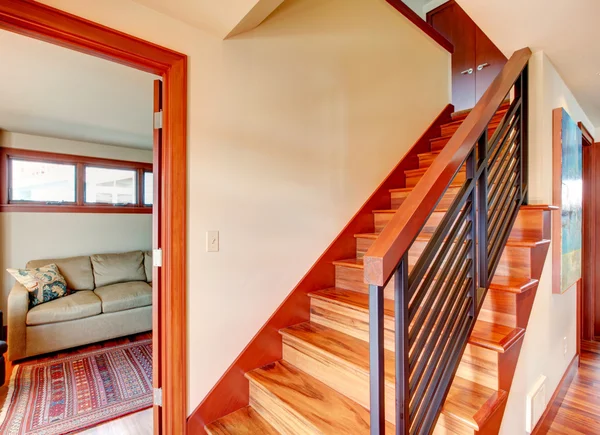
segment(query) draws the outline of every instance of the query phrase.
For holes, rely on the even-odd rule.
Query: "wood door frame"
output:
[[[598,285],[598,276],[594,264],[594,259],[596,255],[596,242],[598,235],[594,224],[597,220],[597,205],[593,203],[596,192],[594,180],[598,175],[598,168],[595,163],[598,146],[594,141],[593,137],[582,122],[578,122],[578,126],[582,132],[583,158],[583,186],[584,190],[583,203],[583,236],[582,283],[578,297],[577,311],[578,315],[578,340],[595,340],[595,330],[596,316],[596,307],[597,293],[600,289]]]
[[[163,389],[162,400],[162,424],[154,429],[154,434],[177,435],[186,434],[187,402],[186,333],[186,212],[187,72],[187,56],[51,7],[27,0],[0,0],[0,29],[17,33],[151,73],[162,77],[164,85],[164,95],[161,165],[162,205],[160,210],[161,224],[160,228],[163,257],[162,278],[159,284],[161,295],[159,306],[153,308],[160,313],[159,331],[152,331],[162,338],[160,359],[161,373],[160,385]]]

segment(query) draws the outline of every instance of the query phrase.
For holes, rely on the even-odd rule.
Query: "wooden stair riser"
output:
[[[304,372],[314,377],[367,409],[370,409],[369,390],[369,373],[356,367],[334,359],[296,341],[283,337],[283,359]],[[395,389],[393,383],[386,382],[385,395],[385,402],[386,420],[391,423],[395,423]]]
[[[523,336],[519,340],[503,353],[490,349],[479,346],[469,344],[464,353],[457,371],[457,375],[492,389],[509,391],[510,389],[520,349],[523,341]]]
[[[452,203],[452,202],[460,190],[460,186],[459,188],[454,186],[449,188],[442,198],[438,204],[437,208],[447,209]],[[410,192],[391,191],[391,209],[397,210],[406,198]]]
[[[421,233],[424,234],[433,234],[433,233],[443,218],[446,212],[444,211],[434,211],[426,223]],[[376,233],[380,233],[394,216],[394,213],[386,212],[379,212],[375,211],[374,214],[374,224]]]
[[[483,304],[478,318],[491,323],[495,323],[511,327],[526,328],[537,288],[537,284],[535,287],[522,293],[516,293],[492,289],[489,290]]]
[[[442,125],[441,128],[441,136],[452,136],[458,129],[462,124],[463,121],[454,121],[454,122]],[[492,119],[488,125],[489,137],[491,137],[498,126],[502,120],[503,116],[495,115]]]
[[[496,275],[517,277],[530,278],[532,277],[531,269],[532,263],[532,248],[522,247],[506,246],[503,251],[496,271]]]
[[[249,404],[270,424],[279,432],[283,434],[288,433],[293,433],[309,435],[314,433],[306,422],[299,418],[288,408],[276,398],[251,381],[249,386],[250,394]]]
[[[369,289],[367,284],[364,281],[364,270],[362,269],[336,265],[335,268],[335,287],[354,291],[367,294]],[[384,290],[384,298],[393,300],[394,296],[394,291],[393,286],[394,278],[392,277]]]
[[[446,135],[442,135],[441,137],[433,139],[430,142],[430,150],[433,151],[439,151],[443,150],[443,149],[452,137],[453,133],[452,134]],[[488,136],[490,139],[491,137],[495,131],[497,125],[493,126],[489,131]]]
[[[420,180],[426,172],[426,168],[424,169],[418,169],[405,171],[406,181],[406,187],[415,187]],[[464,165],[454,179],[452,183],[461,184],[466,181],[466,170]]]
[[[456,112],[451,115],[452,122],[453,121],[464,121],[469,114],[470,114],[471,110],[464,110],[462,111]],[[510,106],[510,102],[506,101],[508,102],[502,104],[497,111],[495,116],[504,116],[504,115],[508,110]]]
[[[369,342],[369,317],[368,312],[357,310],[318,299],[313,298],[311,302],[310,317],[310,321],[346,334],[358,339]],[[394,319],[385,315],[384,322],[384,333],[385,349],[392,351],[394,350]]]

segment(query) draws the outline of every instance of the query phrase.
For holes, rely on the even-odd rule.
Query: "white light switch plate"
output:
[[[219,250],[219,232],[217,231],[207,231],[207,242],[206,248],[207,252],[218,252]]]

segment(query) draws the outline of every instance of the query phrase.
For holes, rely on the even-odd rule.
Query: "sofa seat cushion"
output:
[[[28,311],[26,321],[27,325],[30,326],[55,323],[85,318],[97,315],[101,313],[101,299],[92,291],[79,291],[70,295],[44,303],[34,307]]]
[[[135,281],[131,282],[114,284],[98,288],[94,291],[102,301],[102,313],[110,313],[146,306],[152,305],[152,288],[145,281]]]

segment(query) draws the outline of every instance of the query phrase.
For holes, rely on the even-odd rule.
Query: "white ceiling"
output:
[[[257,26],[275,10],[284,0],[218,0],[218,3],[213,0],[133,0],[138,3],[193,26],[209,32],[222,39],[251,29]]]
[[[153,80],[157,77],[134,69],[10,32],[0,30],[0,129],[17,132],[121,146],[151,149],[153,140],[152,122],[153,100]]]
[[[474,20],[508,57],[516,50],[528,46],[534,51],[543,50],[548,56],[577,99],[595,127],[600,127],[600,48],[596,45],[600,37],[600,27],[597,20],[600,15],[600,0],[457,0],[460,4]]]

